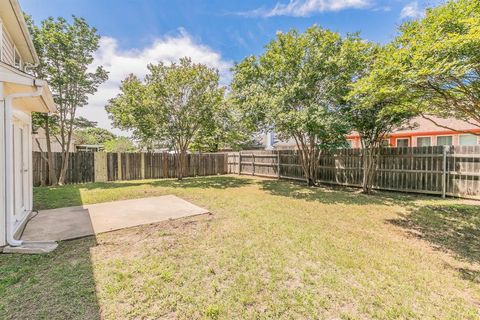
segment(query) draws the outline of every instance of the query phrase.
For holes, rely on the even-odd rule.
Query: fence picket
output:
[[[466,197],[480,199],[480,146],[456,146],[448,147],[445,156],[443,146],[425,147],[383,148],[380,152],[373,184],[375,189],[432,194]],[[280,151],[261,151],[233,153],[228,154],[228,173],[232,173],[297,180],[304,180],[299,154],[294,150],[282,150]],[[322,152],[318,163],[317,180],[321,183],[360,187],[363,179],[363,149],[341,149],[328,152]]]

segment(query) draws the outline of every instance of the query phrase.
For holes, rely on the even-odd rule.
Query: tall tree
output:
[[[349,120],[351,128],[359,134],[361,139],[363,156],[363,176],[362,187],[364,193],[370,193],[372,188],[373,180],[376,171],[376,167],[379,154],[383,141],[393,130],[406,125],[411,118],[415,114],[409,103],[408,95],[402,87],[398,87],[394,90],[383,91],[384,87],[391,84],[382,82],[389,80],[380,76],[389,66],[389,60],[392,53],[388,50],[375,45],[365,47],[365,51],[363,55],[363,71],[357,79],[352,84],[353,89],[348,96],[348,104],[344,111],[346,116]]]
[[[69,160],[69,147],[72,141],[72,135],[75,127],[77,116],[77,108],[85,106],[88,102],[88,96],[95,93],[99,85],[108,79],[107,73],[100,65],[92,73],[89,68],[93,61],[93,54],[98,48],[99,36],[95,28],[89,26],[84,19],[73,16],[71,23],[63,18],[49,18],[41,22],[41,26],[36,26],[29,17],[27,20],[34,44],[39,56],[40,62],[33,70],[37,76],[48,81],[52,90],[53,97],[59,111],[54,115],[45,115],[37,117],[37,124],[44,128],[47,136],[47,144],[50,172],[54,172],[50,145],[53,134],[56,140],[60,143],[62,151],[61,169],[57,181],[54,177],[53,183],[63,184],[65,179]]]
[[[202,138],[202,134],[216,129],[219,109],[222,103],[224,89],[219,87],[219,78],[218,71],[201,64],[194,63],[188,58],[182,58],[179,62],[167,65],[163,63],[147,65],[149,72],[143,81],[132,75],[126,78],[121,85],[121,93],[116,97],[110,100],[106,107],[114,126],[122,129],[131,130],[137,139],[144,142],[162,144],[169,146],[179,155],[177,165],[178,179],[182,179],[184,175],[183,171],[186,159],[186,154],[192,143]]]
[[[344,136],[348,129],[345,119],[339,116],[338,111],[345,103],[345,97],[349,90],[349,85],[358,70],[357,54],[363,45],[361,39],[354,34],[343,38],[337,33],[314,26],[301,33],[294,30],[284,33],[278,33],[276,39],[267,44],[265,53],[258,57],[248,57],[234,67],[234,78],[232,84],[232,96],[243,113],[246,125],[261,130],[274,130],[281,139],[294,139],[301,159],[301,165],[308,185],[315,185],[317,165],[321,150],[329,149],[344,143]]]
[[[435,114],[445,117],[455,117],[476,125],[480,127],[480,0],[450,0],[443,5],[427,10],[424,18],[406,22],[400,28],[400,33],[391,45],[395,48],[391,56],[388,71],[384,75],[398,80],[390,83],[394,86],[405,86],[409,88],[410,97],[429,120],[433,120],[427,114]]]

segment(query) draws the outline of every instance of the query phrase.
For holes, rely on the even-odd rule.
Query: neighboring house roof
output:
[[[477,126],[474,121],[468,122],[453,118],[442,118],[434,116],[426,116],[435,122],[433,122],[421,116],[419,116],[410,120],[408,124],[391,132],[391,136],[406,136],[426,134],[429,135],[440,135],[443,133],[451,133],[457,131],[460,133],[465,132],[480,132],[480,124]],[[274,139],[273,147],[277,149],[289,149],[296,146],[295,141],[291,139],[284,141]],[[358,138],[358,133],[354,131],[348,134],[347,138]],[[269,136],[265,133],[264,138],[264,145],[268,145]]]
[[[428,132],[447,131],[461,131],[476,130],[480,130],[480,124],[475,125],[473,121],[471,123],[463,121],[458,119],[452,118],[446,118],[448,119],[432,116],[426,116],[429,120],[420,116],[412,119],[409,123],[409,127],[400,128],[392,132],[392,134],[403,133],[401,134],[408,133]]]
[[[416,117],[411,119],[408,124],[394,130],[391,134],[393,136],[403,136],[423,134],[440,134],[443,132],[452,132],[458,131],[459,133],[464,132],[480,132],[480,124],[476,125],[474,121],[468,122],[453,118],[442,118],[428,115],[429,120],[421,116]],[[347,136],[351,138],[358,136],[358,132],[352,132]]]
[[[22,11],[17,0],[0,0],[0,18],[13,39],[16,47],[25,62],[33,64],[37,64],[39,61],[33,42],[29,33],[27,25]]]

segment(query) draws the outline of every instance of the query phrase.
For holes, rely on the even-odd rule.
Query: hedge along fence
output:
[[[455,196],[480,199],[480,146],[434,146],[432,147],[386,148],[381,149],[377,164],[373,185],[374,189]],[[228,172],[232,173],[298,180],[305,181],[299,154],[291,149],[283,151],[245,151],[238,153],[230,153],[228,157]],[[323,183],[357,187],[361,187],[363,176],[363,149],[340,149],[322,154],[319,158],[317,174],[317,181]]]
[[[177,175],[176,163],[178,155],[166,153],[130,153],[79,152],[75,153],[70,153],[70,160],[65,183],[70,184],[75,183],[98,182],[126,180],[150,179],[165,178],[175,178]],[[188,154],[184,168],[184,177],[193,176],[200,176],[224,174],[228,173],[227,160],[227,154],[223,153],[202,153],[200,154]],[[49,185],[48,176],[48,167],[45,152],[43,155],[39,152],[33,152],[33,182],[34,186],[45,185]],[[58,177],[60,171],[61,161],[61,153],[54,153],[54,160],[56,173]]]

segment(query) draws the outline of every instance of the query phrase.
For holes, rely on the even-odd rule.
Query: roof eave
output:
[[[17,0],[9,0],[10,4],[15,15],[18,23],[20,27],[24,38],[28,46],[31,57],[31,59],[35,65],[39,63],[39,58],[37,54],[30,34],[22,11],[19,4]]]

